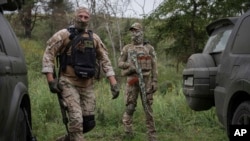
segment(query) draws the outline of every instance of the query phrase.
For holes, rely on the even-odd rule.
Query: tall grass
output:
[[[160,90],[155,93],[153,106],[155,122],[158,138],[161,141],[174,141],[178,140],[183,141],[196,141],[200,140],[207,141],[228,141],[225,130],[221,126],[215,114],[215,109],[213,108],[207,111],[199,112],[194,112],[187,106],[184,95],[182,94],[181,85],[181,72],[176,72],[175,68],[165,66],[165,63],[158,59],[159,77],[159,85],[163,85],[167,82],[166,88],[168,88],[166,92]],[[41,60],[44,49],[45,48],[33,41],[27,40],[20,40],[25,52],[29,71],[29,90],[32,107],[33,130],[39,141],[54,141],[59,136],[66,133],[62,120],[56,95],[50,93],[45,77],[41,73]],[[87,140],[92,141],[143,141],[147,139],[146,131],[145,118],[140,99],[138,101],[138,105],[133,119],[134,121],[134,125],[135,137],[132,139],[128,139],[124,137],[122,121],[121,121],[123,112],[125,108],[124,95],[124,81],[120,81],[121,87],[120,96],[114,100],[111,99],[110,87],[106,79],[100,79],[102,80],[95,83],[96,105],[96,119],[97,125],[92,131],[84,135]]]

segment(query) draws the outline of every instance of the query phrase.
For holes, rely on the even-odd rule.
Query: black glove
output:
[[[111,91],[113,96],[112,99],[116,99],[119,95],[119,85],[117,84],[113,84],[115,85],[111,85]]]
[[[57,79],[53,79],[55,80],[48,82],[49,87],[51,92],[54,93],[58,93],[62,92],[62,88],[60,84],[59,84]]]
[[[147,94],[152,94],[156,92],[158,87],[157,86],[157,82],[151,82],[151,86],[147,89]]]
[[[158,87],[157,86],[157,82],[152,82],[151,85],[151,92],[154,93],[156,92]]]

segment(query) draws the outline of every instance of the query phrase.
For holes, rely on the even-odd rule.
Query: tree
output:
[[[31,34],[33,29],[36,22],[36,20],[37,8],[35,8],[34,7],[34,1],[33,0],[27,1],[20,11],[19,12],[20,22],[21,20],[22,25],[24,28],[24,37],[27,38],[31,38]],[[32,14],[32,9],[34,8],[34,13],[35,13],[33,17]]]
[[[108,40],[107,44],[111,46],[112,50],[112,55],[113,59],[112,60],[115,67],[117,66],[117,57],[116,53],[121,50],[121,49],[123,45],[122,38],[122,27],[121,25],[124,14],[130,2],[130,0],[113,1],[107,0],[99,0],[98,3],[94,0],[84,0],[86,1],[82,1],[91,11],[92,16],[90,28],[96,30],[97,34],[105,37],[102,39],[108,39]],[[104,36],[103,31],[107,32]]]
[[[177,64],[181,62],[186,62],[186,61],[190,54],[197,52],[201,52],[204,46],[207,36],[205,29],[205,26],[212,21],[216,19],[229,16],[234,16],[242,14],[242,7],[236,3],[243,2],[245,0],[210,0],[206,1],[200,0],[190,0],[186,1],[180,0],[169,0],[164,2],[156,9],[157,10],[148,17],[147,23],[150,24],[153,29],[155,29],[152,34],[157,35],[153,37],[155,42],[158,43],[166,43],[163,41],[170,41],[166,39],[170,39],[174,42],[172,44],[164,48],[166,54],[176,58]],[[163,46],[162,44],[159,45]]]
[[[50,20],[49,26],[50,28],[50,36],[54,34],[54,32],[60,29],[68,27],[66,26],[71,24],[70,23],[72,19],[71,13],[73,12],[73,4],[67,0],[50,0],[47,4],[48,6],[46,10],[47,11],[47,15]]]

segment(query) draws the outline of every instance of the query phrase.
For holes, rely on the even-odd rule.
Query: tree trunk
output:
[[[116,51],[114,43],[112,39],[112,34],[110,30],[108,22],[107,21],[105,28],[106,26],[106,29],[108,33],[110,39],[113,52],[113,58],[115,69],[117,66],[117,62],[116,55]]]
[[[28,5],[24,7],[23,8],[19,13],[20,15],[21,22],[24,28],[24,37],[27,38],[31,38],[32,28],[32,5]]]

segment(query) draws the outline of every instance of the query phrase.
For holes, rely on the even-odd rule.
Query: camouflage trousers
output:
[[[126,109],[123,115],[123,119],[122,119],[124,127],[125,133],[133,134],[132,126],[133,122],[133,114],[137,105],[137,100],[140,94],[140,97],[143,103],[142,97],[142,93],[141,93],[138,81],[133,81],[136,80],[136,77],[132,76],[128,76],[130,77],[127,77],[127,83],[125,93],[125,97]],[[148,138],[149,141],[156,141],[156,133],[153,115],[152,116],[153,110],[152,111],[153,97],[153,93],[149,93],[151,94],[147,94],[147,111],[144,109],[146,119],[146,123]],[[144,80],[145,85],[145,89],[150,88],[151,86],[151,80],[148,78],[150,77],[145,77]],[[133,82],[132,84],[130,83]]]
[[[69,120],[68,126],[69,132],[70,141],[84,141],[83,134],[83,116],[85,116],[94,115],[95,107],[96,104],[94,90],[94,85],[92,84],[88,86],[84,87],[78,87],[71,84],[69,80],[65,77],[60,77],[59,83],[61,84],[63,89],[62,96],[65,103],[67,107],[67,113]]]

